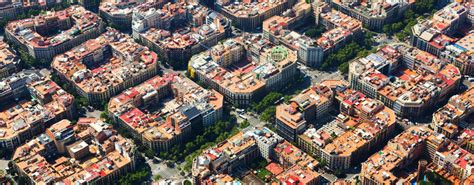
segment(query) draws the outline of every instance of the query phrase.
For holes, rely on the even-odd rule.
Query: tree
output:
[[[276,92],[272,92],[267,95],[259,102],[258,103],[254,102],[251,104],[251,108],[257,112],[258,113],[262,112],[263,111],[268,107],[272,105],[282,97],[283,97],[283,94]]]
[[[397,22],[391,25],[391,27],[392,31],[394,32],[398,32],[404,28],[403,22]]]
[[[345,174],[343,170],[341,169],[337,169],[335,170],[334,171],[334,175],[339,178],[344,178],[345,176]]]
[[[319,166],[324,167],[327,165],[327,161],[325,159],[321,159],[319,163]]]
[[[76,104],[80,106],[83,106],[84,107],[89,105],[89,103],[88,99],[82,96],[78,96],[80,97],[75,98]]]
[[[106,112],[102,112],[100,115],[100,118],[104,119],[108,118],[108,116]]]
[[[392,29],[390,25],[388,24],[387,24],[383,26],[383,32],[387,34],[391,34],[392,33]]]
[[[270,123],[274,122],[275,118],[276,108],[275,106],[270,106],[272,107],[269,107],[263,111],[260,117],[261,120],[266,122],[270,122]]]
[[[347,62],[342,63],[340,66],[339,64],[338,70],[343,74],[347,74],[349,70],[349,63]]]
[[[21,49],[19,51],[20,58],[23,64],[24,65],[28,67],[28,68],[36,65],[35,63],[35,59],[31,56],[25,51]]]
[[[309,37],[314,38],[319,37],[326,31],[323,26],[317,25],[319,26],[308,28],[310,29],[306,30],[304,34]]]
[[[109,27],[113,28],[114,29],[119,30],[122,28],[120,26],[113,23],[109,23]]]
[[[146,157],[150,158],[150,159],[154,158],[155,154],[155,152],[154,151],[150,149],[146,149],[144,153]]]
[[[192,184],[189,180],[185,180],[184,183],[184,185],[192,185]]]
[[[2,31],[3,32],[6,25],[7,25],[8,21],[5,19],[1,19],[0,22],[0,31]]]
[[[436,0],[417,0],[415,3],[415,12],[419,14],[427,13],[432,11],[433,10],[436,3]]]
[[[404,16],[405,21],[407,19],[414,19],[416,17],[415,13],[412,9],[408,9],[410,10],[405,11]]]
[[[129,172],[126,176],[122,176],[119,180],[119,184],[124,185],[139,184],[143,183],[146,179],[146,178],[149,174],[149,173],[146,169],[142,169],[142,170],[137,171],[130,173]]]

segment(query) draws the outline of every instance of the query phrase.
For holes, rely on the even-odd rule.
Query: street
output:
[[[176,164],[172,167],[168,167],[165,162],[166,161],[160,161],[159,163],[155,163],[152,159],[147,159],[146,162],[150,167],[152,171],[152,178],[158,175],[162,178],[159,179],[164,179],[176,181],[181,181],[187,178],[183,176],[180,173],[180,172],[177,167],[180,165]]]

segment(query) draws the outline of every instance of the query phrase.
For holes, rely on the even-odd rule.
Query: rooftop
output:
[[[69,158],[55,150],[49,145],[56,139],[44,134],[30,141],[16,150],[13,156],[13,159],[19,168],[37,183],[51,183],[60,181],[67,184],[77,182],[83,183],[92,182],[98,178],[106,176],[123,167],[132,163],[132,159],[133,142],[120,136],[115,134],[116,133],[111,126],[99,120],[95,119],[86,125],[80,124],[73,126],[70,121],[64,120],[52,126],[54,128],[72,127],[75,131],[74,138],[83,146],[87,148],[87,157],[81,159]],[[97,138],[99,142],[87,142],[82,140],[80,136]],[[44,154],[55,153],[56,157],[51,158]],[[71,148],[71,152],[75,152],[75,148]]]
[[[376,53],[371,54],[364,58],[361,58],[351,63],[350,67],[354,74],[358,76],[363,82],[370,85],[380,93],[393,101],[398,101],[402,103],[423,104],[433,97],[434,92],[438,92],[450,88],[461,78],[461,74],[458,68],[451,64],[447,64],[433,55],[415,48],[400,46],[394,48],[387,46]],[[390,77],[380,72],[380,69],[387,65],[391,64],[396,66],[398,61],[402,55],[405,57],[412,58],[414,61],[410,69],[399,67],[389,73]]]
[[[44,14],[41,14],[35,17],[9,22],[5,29],[17,38],[23,44],[36,48],[45,48],[59,45],[81,35],[89,30],[98,29],[101,25],[101,18],[80,6],[72,6],[64,10],[58,11],[49,11]],[[59,31],[51,36],[44,36],[37,32],[40,30],[51,32],[51,30],[59,30]],[[55,25],[57,27],[51,27],[51,25]],[[66,29],[59,29],[69,27]]]
[[[436,111],[433,116],[433,123],[440,127],[449,127],[454,124],[455,125],[464,118],[466,118],[473,112],[474,108],[474,88],[470,88],[465,92],[461,94],[452,96],[449,100],[448,103]]]
[[[4,70],[8,70],[9,68],[14,67],[19,63],[19,60],[17,56],[13,53],[8,44],[2,41],[0,41],[0,71]]]
[[[285,171],[276,177],[281,183],[286,184],[311,184],[318,181],[320,175],[317,171],[311,170],[303,166],[295,165],[289,169]]]
[[[387,184],[391,183],[392,184],[396,182],[398,178],[393,170],[404,165],[402,161],[414,157],[412,154],[415,150],[423,145],[422,142],[434,133],[429,128],[423,127],[414,126],[405,131],[391,140],[389,142],[382,150],[372,155],[366,162],[362,163],[361,174],[367,176],[372,179],[376,180],[378,182]]]
[[[288,2],[287,0],[260,0],[256,1],[248,0],[241,1],[227,0],[219,0],[215,3],[223,7],[222,9],[232,15],[236,17],[254,17],[259,15],[263,15],[265,12],[270,11],[274,8]]]
[[[449,33],[453,29],[450,29],[456,26],[452,24],[458,24],[458,20],[460,19],[461,15],[466,14],[467,10],[464,6],[456,2],[453,2],[435,13],[431,19],[421,21],[413,27],[413,34],[428,42],[433,40],[432,44],[437,45],[441,44],[441,37],[445,37],[447,39],[451,39],[445,35]],[[435,40],[436,37],[439,40]]]
[[[290,143],[285,141],[280,143],[276,146],[274,150],[277,156],[290,163],[288,168],[285,168],[285,170],[275,177],[281,182],[284,183],[297,183],[308,184],[309,182],[313,182],[319,178],[320,174],[316,170],[317,165],[318,167],[319,162]]]
[[[140,4],[144,1],[136,0],[106,0],[100,2],[99,10],[107,13],[111,15],[112,16],[121,16],[123,17],[128,16],[132,17],[133,8]]]
[[[305,124],[307,120],[304,120],[304,115],[305,111],[314,107],[318,107],[329,102],[332,95],[332,91],[328,87],[321,85],[315,86],[308,89],[304,90],[299,94],[294,97],[290,100],[289,104],[281,104],[276,107],[276,118],[284,123],[290,127],[295,129]]]
[[[63,54],[57,55],[52,63],[52,67],[71,81],[83,91],[89,93],[98,93],[106,91],[114,86],[118,86],[127,80],[146,72],[156,67],[158,62],[158,57],[156,53],[151,51],[147,48],[133,41],[131,37],[118,31],[110,28],[109,30],[97,38],[89,40]]]
[[[317,46],[316,40],[306,36],[290,30],[289,25],[296,21],[294,17],[283,16],[274,16],[267,19],[263,22],[263,28],[264,32],[269,32],[274,37],[278,38],[293,50],[298,50],[300,47]]]
[[[32,99],[22,99],[12,104],[7,104],[0,111],[0,139],[5,140],[14,138],[33,127],[37,124],[41,124],[58,116],[66,112],[73,103],[74,97],[63,90],[55,83],[47,78],[39,76],[35,73],[29,74],[30,76],[23,72],[20,72],[9,77],[0,82],[0,89],[3,89],[1,94],[13,93],[17,93],[18,88],[27,88],[32,94],[29,96],[40,97],[50,97],[43,100],[38,98]],[[16,87],[19,85],[23,85],[25,87]],[[22,82],[25,84],[17,84]]]
[[[187,123],[194,115],[196,109],[199,114],[207,112],[209,110],[218,110],[223,108],[223,96],[214,90],[207,90],[201,87],[189,79],[175,74],[165,74],[163,77],[157,76],[137,86],[131,88],[112,98],[109,104],[109,111],[117,116],[124,122],[141,134],[148,140],[167,140],[172,139],[175,135],[179,135],[184,126],[188,125]],[[160,106],[152,103],[158,99]]]
[[[326,9],[328,10],[323,10],[320,14],[320,18],[325,20],[329,22],[337,27],[341,27],[344,29],[350,30],[350,31],[354,32],[361,28],[362,27],[362,23],[358,20],[351,17],[339,11],[332,9]]]
[[[251,135],[241,132],[218,144],[217,145],[203,151],[203,153],[195,159],[193,163],[192,172],[193,176],[199,176],[203,178],[208,176],[212,174],[212,168],[219,168],[219,166],[211,166],[209,165],[215,161],[219,164],[222,164],[229,161],[237,158],[243,155],[239,152],[244,152],[248,148],[256,146],[256,140]]]
[[[245,34],[242,36],[227,40],[213,47],[209,50],[192,57],[189,64],[192,68],[193,73],[198,72],[229,90],[235,93],[246,93],[253,92],[264,87],[267,79],[278,73],[287,66],[296,62],[297,57],[295,52],[283,46],[272,46],[268,40],[262,38],[261,35]],[[245,61],[245,50],[253,50],[247,53],[247,59],[250,61]],[[254,56],[250,56],[252,51],[258,53]]]
[[[334,0],[333,2],[349,8],[354,11],[359,13],[365,16],[368,16],[374,18],[386,17],[388,12],[394,8],[394,7],[399,6],[402,8],[414,3],[415,3],[415,0],[410,0],[394,1],[384,0],[373,2],[375,1],[367,1],[345,0]]]
[[[315,170],[319,163],[319,162],[309,155],[303,151],[292,144],[285,140],[285,141],[281,142],[274,147],[276,148],[273,149],[277,156],[283,158],[283,160],[287,161],[293,165],[296,165],[307,168],[310,170]]]

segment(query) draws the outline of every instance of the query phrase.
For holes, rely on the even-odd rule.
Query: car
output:
[[[240,117],[243,119],[247,120],[247,117],[242,114],[239,114],[239,118]]]
[[[244,111],[244,109],[236,109],[236,112],[240,114],[242,114]]]

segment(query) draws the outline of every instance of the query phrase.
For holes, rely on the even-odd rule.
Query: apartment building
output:
[[[459,146],[463,147],[463,148],[471,153],[474,153],[474,133],[473,129],[467,128],[466,128],[459,134],[455,141],[459,144]]]
[[[200,183],[204,185],[224,184],[242,184],[242,183],[239,179],[235,179],[229,175],[227,174],[213,174],[208,178],[206,179],[201,182]]]
[[[321,183],[321,177],[317,170],[319,162],[293,145],[269,130],[268,128],[257,128],[253,127],[245,129],[241,132],[225,141],[210,149],[205,150],[202,155],[198,156],[193,162],[192,172],[193,178],[195,184],[209,184],[209,182],[214,182],[222,176],[222,173],[232,175],[236,167],[248,164],[255,161],[260,156],[269,161],[274,161],[266,168],[278,168],[279,172],[273,174],[274,178],[281,183],[285,183],[292,182],[300,184],[316,185]],[[230,181],[231,176],[223,176]],[[265,142],[264,146],[263,144],[258,142]],[[266,154],[270,151],[270,155]]]
[[[74,184],[108,184],[117,182],[119,178],[135,170],[135,147],[132,141],[121,136],[108,124],[96,118],[80,118],[75,126],[68,120],[62,120],[54,124],[41,135],[31,140],[16,150],[13,156],[13,160],[14,167],[18,170],[20,175],[26,177],[28,183],[35,184],[51,184],[55,183]]]
[[[393,139],[380,151],[370,157],[366,162],[362,163],[362,169],[361,174],[362,180],[362,184],[391,184],[408,183],[413,182],[415,178],[420,179],[426,169],[443,177],[454,184],[465,184],[472,179],[471,170],[473,167],[471,162],[473,158],[472,154],[448,139],[443,134],[439,134],[428,128],[423,126],[413,126]],[[401,176],[398,169],[402,169],[419,161],[422,168],[415,172]]]
[[[19,69],[18,64],[20,63],[20,59],[19,58],[9,46],[8,44],[2,41],[0,41],[0,80],[9,76],[16,72]]]
[[[466,1],[464,5],[465,7],[469,9],[469,11],[467,17],[468,20],[471,25],[474,25],[474,3],[472,2],[470,2]]]
[[[283,171],[275,177],[281,184],[289,184],[294,183],[304,185],[316,185],[321,183],[321,175],[317,172],[317,168],[320,163],[312,157],[296,147],[287,141],[285,141],[278,144],[274,149],[276,156],[273,160],[278,163],[278,165],[282,167]]]
[[[384,25],[395,21],[401,17],[407,9],[409,9],[414,6],[415,1],[404,0],[400,1],[391,1],[385,0],[377,1],[363,2],[355,0],[331,0],[330,3],[331,7],[352,17],[361,21],[364,26],[372,30],[382,30]],[[317,2],[322,1],[318,0]]]
[[[251,136],[255,139],[261,157],[269,161],[270,160],[275,159],[276,155],[273,150],[277,144],[281,143],[284,139],[285,138],[283,138],[266,127],[259,128],[249,127],[250,128],[244,130],[244,132]]]
[[[276,109],[276,128],[278,133],[287,140],[294,142],[297,140],[297,136],[303,132],[307,127],[310,124],[318,123],[323,121],[323,119],[331,109],[333,102],[333,94],[332,90],[328,87],[323,85],[318,85],[305,90],[290,100],[288,104],[284,103],[277,106]]]
[[[315,132],[306,132],[302,136],[299,142],[311,146],[313,151],[318,152],[320,149],[320,154],[316,153],[315,155],[320,156],[327,161],[329,168],[334,170],[338,169],[345,170],[363,161],[371,153],[387,141],[395,131],[396,116],[393,110],[385,106],[379,101],[368,98],[361,93],[350,89],[345,89],[336,93],[336,98],[340,104],[340,111],[341,115],[338,116],[335,123],[332,123],[323,128]]]
[[[138,139],[147,147],[156,152],[169,151],[173,146],[182,144],[190,136],[193,131],[202,127],[211,125],[222,119],[224,97],[214,90],[207,90],[201,87],[189,79],[175,74],[165,74],[163,77],[157,76],[137,86],[131,88],[112,98],[108,104],[109,116],[122,127],[130,131],[134,137]]]
[[[74,97],[63,90],[47,76],[43,76],[39,71],[24,71],[14,74],[4,79],[0,83],[0,104],[5,108],[0,114],[0,148],[8,150],[12,150],[21,145],[26,141],[43,132],[48,127],[59,120],[67,118],[72,119],[75,113]]]
[[[273,16],[267,19],[262,23],[263,28],[263,36],[274,44],[277,45],[281,44],[291,49],[296,51],[298,56],[298,61],[309,67],[315,67],[319,66],[322,62],[323,58],[323,53],[322,49],[318,46],[315,40],[306,36],[290,30],[288,29],[290,28],[294,29],[303,25],[311,14],[311,5],[304,2],[300,0],[294,7],[289,9],[278,15]]]
[[[193,180],[193,184],[200,185],[213,174],[231,174],[235,171],[237,167],[247,165],[259,156],[258,147],[257,147],[255,139],[243,132],[239,132],[239,133],[209,149],[204,150],[204,152],[193,161],[192,172]]]
[[[426,111],[431,110],[437,103],[447,99],[458,87],[460,83],[461,75],[459,69],[453,65],[427,52],[401,44],[395,47],[387,46],[381,49],[377,52],[351,62],[349,68],[349,79],[351,87],[362,92],[369,97],[382,101],[385,105],[394,110],[396,114],[402,117],[415,117],[423,115]]]
[[[185,2],[172,3],[168,3],[164,5],[160,5],[160,3],[156,2],[147,2],[137,6],[133,9],[132,20],[132,33],[134,38],[139,38],[139,34],[144,32],[151,28],[161,29],[166,30],[170,30],[172,26],[177,26],[181,27],[185,23],[187,18],[187,14],[192,13],[187,11],[185,6],[189,4]]]
[[[297,2],[294,0],[279,0],[271,1],[267,0],[255,2],[247,1],[239,2],[241,1],[227,0],[217,0],[215,3],[215,8],[218,12],[231,19],[233,24],[237,27],[245,31],[251,31],[258,30],[262,29],[262,25],[263,21],[273,16],[278,15],[285,11],[293,6]]]
[[[435,169],[438,174],[446,174],[442,176],[454,176],[454,178],[447,178],[455,184],[459,184],[465,180],[472,175],[471,169],[473,168],[472,160],[474,159],[474,155],[468,151],[451,142],[446,146],[441,149],[442,150],[437,151],[435,156],[433,159],[433,165]]]
[[[17,16],[25,13],[32,9],[36,10],[41,9],[46,9],[51,8],[57,5],[62,3],[64,1],[52,0],[46,0],[42,1],[34,0],[24,0],[20,1],[16,0],[2,0],[0,3],[0,18],[3,20],[13,20],[17,19]]]
[[[459,68],[462,74],[465,75],[474,75],[474,33],[470,33],[461,38],[455,43],[446,46],[444,51],[441,52],[441,54],[440,58],[446,59],[454,65]]]
[[[138,39],[146,46],[160,54],[160,56],[174,66],[185,67],[190,57],[211,47],[221,40],[230,35],[230,21],[222,15],[208,8],[196,3],[179,2],[175,3],[165,3],[160,10],[156,8],[156,3],[145,4],[135,9],[133,19],[133,36]]]
[[[321,152],[324,146],[332,141],[333,138],[337,136],[341,135],[346,131],[341,127],[339,125],[349,118],[341,114],[339,114],[336,119],[322,126],[321,128],[317,129],[311,126],[302,133],[297,136],[296,141],[297,146],[304,151],[314,156],[321,157]]]
[[[294,165],[294,166],[280,174],[275,178],[282,184],[291,184],[295,183],[303,185],[316,185],[321,184],[322,180],[322,178],[320,174],[316,171],[307,168],[307,167],[296,165]]]
[[[191,77],[204,83],[224,95],[227,101],[238,107],[244,107],[250,105],[251,102],[259,100],[263,96],[265,92],[282,88],[295,77],[297,56],[295,52],[284,46],[274,46],[260,35],[248,34],[242,36],[224,41],[206,51],[192,57],[187,68]]]
[[[467,127],[469,124],[469,118],[474,111],[474,88],[470,88],[465,92],[461,94],[452,96],[449,100],[448,103],[436,111],[433,115],[433,119],[431,124],[431,128],[437,132],[442,134],[449,138],[453,138],[463,128]]]
[[[72,6],[64,10],[58,11],[49,11],[44,14],[31,18],[9,22],[5,29],[5,38],[28,53],[28,54],[38,60],[52,61],[53,57],[85,42],[86,40],[94,38],[100,35],[104,30],[104,25],[101,18],[95,14],[79,6]]]
[[[415,164],[417,160],[425,153],[426,142],[427,138],[433,134],[432,130],[426,127],[414,126],[400,134],[393,139],[381,150],[373,155],[366,161],[362,163],[360,177],[362,185],[379,185],[386,184],[409,183],[403,176],[399,176],[396,172],[397,169],[401,169],[410,165]]]
[[[361,36],[362,32],[362,22],[343,13],[330,8],[326,3],[319,3],[316,12],[319,14],[315,17],[318,19],[317,24],[323,25],[328,31],[324,32],[321,37],[316,40],[319,46],[323,48],[325,58],[330,54],[335,52],[349,42],[357,39]]]
[[[129,30],[131,29],[132,17],[133,10],[135,7],[140,5],[140,4],[146,2],[143,0],[108,0],[106,1],[101,1],[99,7],[99,15],[108,23],[115,26],[117,29],[124,30]]]
[[[316,169],[316,166],[317,168],[319,162],[309,155],[289,142],[287,141],[283,141],[276,145],[273,150],[274,150],[275,156],[272,160],[277,163],[283,167],[285,169],[287,169],[295,165],[306,166],[311,169]]]
[[[282,44],[296,51],[298,55],[298,60],[302,63],[310,67],[317,67],[321,65],[325,56],[326,57],[339,49],[347,43],[358,37],[362,31],[362,25],[360,21],[334,10],[333,11],[327,10],[323,7],[321,7],[321,13],[318,13],[318,18],[328,30],[319,38],[310,38],[293,31],[289,30],[289,28],[295,29],[299,25],[304,22],[304,18],[311,14],[311,5],[304,2],[299,2],[294,8],[284,12],[281,16],[274,16],[268,19],[263,22],[263,31],[264,37],[268,39],[275,44]]]
[[[442,9],[436,12],[431,19],[427,19],[420,22],[412,27],[412,34],[410,40],[411,45],[440,57],[441,52],[445,50],[446,46],[456,42],[456,39],[451,36],[457,30],[464,25],[466,20],[467,16],[468,9],[462,5],[456,2],[453,2]]]
[[[20,14],[23,12],[23,6],[22,2],[14,2],[11,0],[5,0],[0,3],[0,18],[6,20],[10,20],[14,19]]]
[[[314,1],[316,2],[312,4],[314,8],[313,12],[318,13],[315,17],[317,20],[317,25],[322,25],[328,30],[334,29],[340,27],[349,30],[357,35],[361,33],[362,31],[362,22],[342,12],[330,8],[330,5],[324,2],[320,2]]]
[[[51,65],[54,71],[67,83],[71,84],[78,94],[88,99],[89,103],[95,103],[100,104],[101,102],[108,101],[110,97],[115,96],[123,90],[138,84],[156,75],[159,69],[158,64],[158,55],[147,48],[133,41],[131,37],[116,30],[112,29],[108,29],[105,33],[94,39],[89,40],[74,48],[62,54],[56,56]]]

